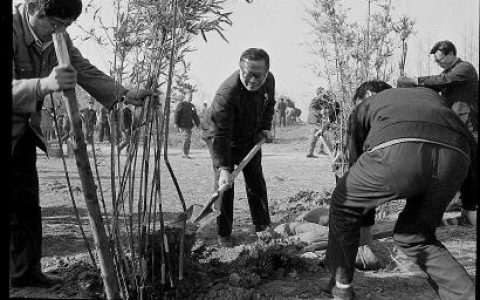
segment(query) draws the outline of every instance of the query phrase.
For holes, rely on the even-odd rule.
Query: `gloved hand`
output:
[[[69,65],[63,66],[58,66],[54,68],[51,72],[48,77],[40,78],[40,90],[43,95],[47,95],[48,93],[61,91],[75,88],[77,81],[77,73],[73,66]]]
[[[272,143],[273,141],[273,135],[271,131],[269,130],[262,130],[261,132],[264,137],[266,137],[266,143]]]
[[[218,182],[219,187],[226,184],[227,185],[230,187],[232,186],[232,180],[230,171],[226,169],[220,169],[220,172]]]
[[[131,104],[135,106],[139,106],[143,105],[145,98],[146,97],[152,95],[153,93],[152,91],[143,89],[139,89],[137,90],[130,90],[125,94],[123,102],[126,104]]]
[[[410,87],[414,87],[418,86],[418,79],[417,77],[413,77],[401,76],[397,79],[397,87],[401,88],[401,87],[405,88]]]

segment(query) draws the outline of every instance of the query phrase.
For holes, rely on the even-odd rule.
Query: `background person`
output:
[[[108,110],[104,107],[102,106],[97,112],[97,120],[98,134],[98,138],[99,142],[103,142],[105,138],[106,139],[110,142],[110,129],[109,114]]]
[[[187,99],[179,103],[176,108],[174,118],[176,127],[183,133],[184,138],[183,153],[183,158],[192,158],[189,156],[191,144],[192,130],[195,125],[198,129],[200,125],[200,120],[197,114],[195,106],[191,103],[193,97],[192,92],[190,92]]]
[[[405,77],[399,78],[400,84],[411,84],[415,86],[431,88],[440,93],[446,100],[449,107],[457,114],[467,127],[472,134],[478,148],[478,74],[475,68],[471,63],[464,61],[457,56],[457,52],[453,43],[447,40],[436,42],[429,53],[433,55],[435,61],[443,70],[441,74],[437,75],[414,77],[413,78]],[[476,216],[478,205],[478,167],[477,158],[475,154],[468,175],[460,189],[461,197],[463,203],[462,215],[465,222],[476,225]]]
[[[329,113],[328,106],[328,96],[323,88],[318,88],[316,92],[316,96],[311,100],[309,107],[309,113],[307,121],[309,125],[309,134],[307,158],[316,158],[314,152],[318,139],[328,128],[329,123],[328,120],[328,114],[326,119],[324,116],[326,114],[322,115],[322,110],[327,109],[327,114]],[[326,154],[323,147],[324,147],[323,143],[319,143],[319,154]]]
[[[84,134],[85,140],[88,144],[92,144],[95,131],[96,117],[96,111],[94,108],[94,102],[93,100],[89,100],[88,105],[88,107],[81,110],[80,111],[80,112],[82,116],[82,130]]]

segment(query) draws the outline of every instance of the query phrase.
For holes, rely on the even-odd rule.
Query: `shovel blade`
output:
[[[222,194],[217,191],[216,191],[208,202],[203,208],[193,222],[195,224],[196,224],[214,211],[212,207],[215,202],[219,199]]]
[[[193,210],[193,205],[192,205],[184,212],[183,212],[174,219],[168,222],[168,224],[172,225],[173,224],[181,223],[181,222],[189,220],[192,216]]]
[[[194,219],[193,223],[196,224],[203,219],[215,211],[210,207],[207,207],[203,209],[198,216]]]

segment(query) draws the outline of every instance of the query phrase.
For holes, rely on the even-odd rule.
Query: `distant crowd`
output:
[[[86,144],[92,144],[94,139],[99,142],[111,142],[110,124],[111,120],[109,112],[104,106],[96,109],[93,101],[89,101],[87,107],[80,110],[80,116],[82,123],[82,130]],[[50,108],[43,107],[41,112],[42,116],[40,125],[46,142],[55,142],[58,135],[63,143],[67,143],[68,139],[72,136],[70,124],[66,110],[60,105],[55,112]],[[122,103],[119,108],[119,114],[113,115],[117,118],[117,143],[127,144],[135,124],[134,108],[129,107],[129,105]],[[54,117],[56,117],[56,122],[59,130],[56,129]]]

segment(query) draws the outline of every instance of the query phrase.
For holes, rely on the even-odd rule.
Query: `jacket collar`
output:
[[[463,61],[459,58],[457,58],[455,62],[448,68],[443,71],[444,73],[449,71],[453,68],[459,63]]]

